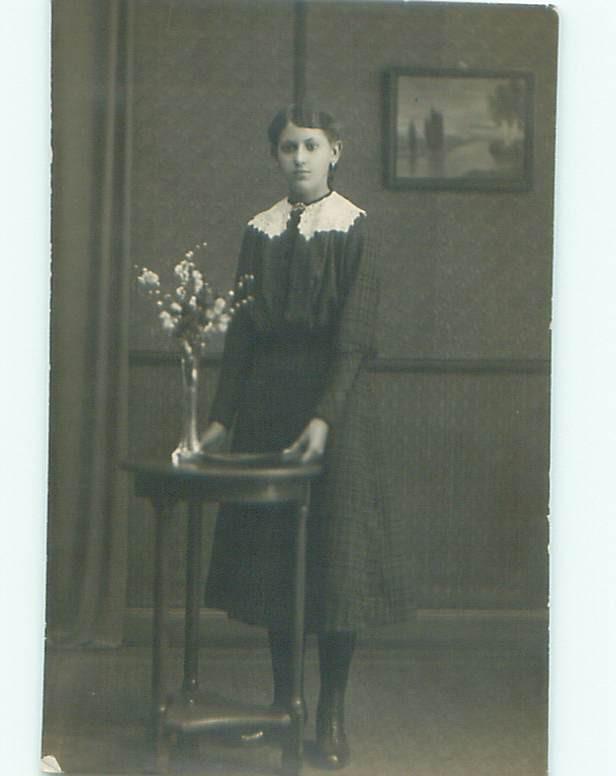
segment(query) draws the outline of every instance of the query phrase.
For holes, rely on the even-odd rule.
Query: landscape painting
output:
[[[488,73],[457,71],[415,71],[394,69],[387,72],[387,142],[386,183],[392,188],[475,189],[521,190],[530,188],[532,175],[532,80],[527,73]]]

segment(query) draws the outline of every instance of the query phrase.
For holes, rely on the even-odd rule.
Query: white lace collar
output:
[[[360,215],[366,215],[364,211],[333,190],[330,194],[306,206],[301,215],[298,227],[299,233],[307,240],[311,239],[315,233],[332,231],[347,232]],[[258,214],[249,222],[250,226],[271,238],[281,235],[285,230],[293,205],[285,198],[277,203],[267,210]]]

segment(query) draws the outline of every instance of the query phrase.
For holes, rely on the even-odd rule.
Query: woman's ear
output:
[[[343,146],[341,140],[337,140],[331,144],[332,150],[332,155],[331,166],[335,167],[338,162],[341,155]]]

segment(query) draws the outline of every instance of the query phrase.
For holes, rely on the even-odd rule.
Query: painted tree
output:
[[[506,147],[523,137],[525,122],[525,83],[520,79],[512,79],[506,83],[498,84],[495,88],[494,93],[488,96],[488,108],[493,121],[503,130],[503,141]]]

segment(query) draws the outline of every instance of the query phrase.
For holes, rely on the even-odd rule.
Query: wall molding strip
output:
[[[377,357],[368,362],[367,367],[371,372],[386,373],[448,373],[471,374],[535,374],[548,376],[550,372],[550,359],[533,358],[529,359],[505,358],[479,358],[455,359],[441,358],[417,358],[409,357],[401,358]],[[132,349],[129,354],[129,366],[134,367],[146,367],[175,366],[179,364],[180,356],[177,352],[157,350],[142,350]],[[205,353],[201,360],[203,364],[219,364],[222,359],[222,352]]]
[[[519,651],[545,651],[547,640],[548,614],[546,609],[502,610],[418,610],[415,618],[407,622],[368,630],[361,634],[360,646],[389,648],[430,647],[441,645],[447,648],[465,645],[484,648],[490,645],[513,648]],[[266,630],[229,619],[223,612],[209,609],[200,609],[200,642],[203,647],[267,647]],[[148,644],[151,638],[152,612],[150,608],[128,608],[125,613],[125,644]],[[171,645],[182,646],[184,637],[184,611],[176,608],[169,611],[169,636]]]

